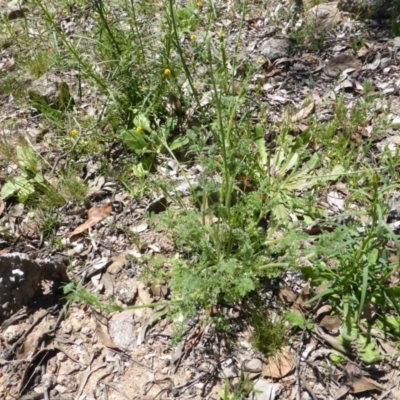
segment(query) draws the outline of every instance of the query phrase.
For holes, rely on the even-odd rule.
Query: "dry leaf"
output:
[[[268,363],[263,369],[263,376],[272,378],[279,379],[289,374],[293,368],[294,364],[294,361],[291,353],[289,347],[286,347],[279,350],[275,355],[268,358]]]
[[[318,317],[322,315],[330,313],[332,310],[332,306],[330,305],[322,305],[316,312],[316,316]]]
[[[1,250],[0,251],[0,256],[4,254],[5,254],[9,253],[12,249],[11,247],[7,247]]]
[[[348,353],[347,349],[334,337],[330,335],[325,333],[323,329],[318,325],[314,325],[314,330],[316,334],[319,338],[323,340],[327,343],[334,349],[342,353],[343,354],[347,355]]]
[[[377,339],[377,343],[378,342],[382,349],[382,353],[385,355],[392,357],[394,357],[398,355],[398,350],[397,350],[392,346],[384,340]]]
[[[69,236],[73,236],[81,233],[89,228],[93,226],[110,215],[112,210],[112,203],[105,203],[100,206],[96,207],[92,207],[88,212],[88,220],[82,224],[77,227],[73,232],[69,233]]]
[[[120,272],[120,271],[123,267],[128,261],[125,256],[126,253],[125,253],[115,256],[112,257],[112,264],[110,264],[107,268],[107,272],[108,272],[113,275],[115,275]]]
[[[106,318],[100,314],[95,311],[94,310],[94,315],[96,323],[96,335],[98,340],[105,346],[112,349],[118,349],[120,348],[116,345],[111,337],[108,332],[108,322]]]
[[[292,289],[283,287],[283,288],[280,289],[279,294],[280,299],[290,304],[294,303],[296,301],[297,297],[297,295]]]
[[[42,321],[35,330],[28,335],[20,348],[18,352],[18,360],[24,360],[28,359],[31,360],[37,352],[40,344],[45,336],[48,332],[52,324],[50,321]]]
[[[113,280],[108,272],[106,270],[106,272],[102,274],[101,281],[101,282],[104,286],[104,292],[105,296],[113,296],[114,294],[114,287]]]
[[[348,394],[350,390],[350,387],[346,384],[341,384],[341,385],[337,391],[335,395],[334,400],[338,400],[342,398],[344,396]]]
[[[309,116],[312,111],[313,111],[315,104],[316,103],[312,102],[302,109],[297,113],[291,117],[291,122],[297,122],[302,120]]]
[[[356,379],[355,379],[351,387],[350,392],[353,394],[355,394],[373,390],[376,390],[381,391],[385,389],[379,384],[371,379],[365,377],[361,377]]]
[[[138,282],[138,296],[142,304],[149,304],[153,302],[154,300],[145,284],[141,282]]]
[[[327,316],[324,316],[319,325],[329,331],[335,331],[339,329],[342,323],[342,321],[340,317],[336,315],[332,316]]]

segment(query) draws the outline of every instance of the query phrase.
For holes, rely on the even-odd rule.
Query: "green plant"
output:
[[[252,381],[246,377],[244,378],[242,377],[238,384],[233,388],[228,379],[225,382],[224,389],[219,392],[218,394],[221,400],[245,400],[248,396],[252,389],[253,385]]]
[[[50,67],[52,62],[52,51],[48,49],[46,51],[40,52],[36,54],[30,59],[25,62],[25,68],[29,73],[33,75],[34,78],[38,78],[42,76]]]
[[[326,284],[327,288],[313,298],[310,302],[323,298],[333,305],[334,309],[343,316],[344,323],[341,332],[344,339],[351,342],[357,339],[359,331],[359,323],[372,324],[373,320],[366,311],[370,307],[374,307],[379,318],[392,311],[399,315],[399,302],[400,290],[398,286],[389,284],[391,276],[399,270],[399,262],[394,263],[389,260],[391,253],[398,254],[400,248],[397,236],[385,222],[385,207],[388,190],[379,188],[376,173],[370,181],[371,194],[365,191],[354,193],[370,200],[367,214],[371,219],[362,229],[353,224],[336,226],[334,232],[324,233],[314,245],[309,248],[308,260],[313,260],[313,267],[303,267],[302,271],[307,279],[311,279],[312,284],[316,286]]]
[[[118,311],[118,312],[130,309],[151,308],[161,306],[170,305],[170,302],[156,302],[148,304],[132,306],[122,306],[118,305],[112,297],[107,299],[101,298],[99,293],[94,294],[87,290],[81,283],[71,282],[70,283],[63,285],[63,290],[66,300],[79,303],[85,306],[90,307],[99,312],[107,314]]]
[[[7,182],[1,187],[0,198],[5,199],[16,195],[21,203],[31,201],[36,202],[41,194],[48,202],[57,205],[63,204],[64,200],[57,191],[43,176],[39,169],[39,163],[37,155],[27,143],[21,143],[15,147],[15,152],[3,143],[2,148],[2,153],[10,160],[16,163],[21,171],[21,175],[14,178],[6,178]]]
[[[168,260],[164,257],[160,255],[153,256],[145,256],[141,259],[136,261],[142,265],[141,273],[140,271],[139,279],[145,283],[152,285],[157,285],[164,282],[168,279]]]
[[[252,343],[255,348],[260,351],[266,356],[273,355],[281,348],[287,345],[288,329],[283,320],[273,321],[266,311],[261,309],[251,312],[250,323],[253,328]]]

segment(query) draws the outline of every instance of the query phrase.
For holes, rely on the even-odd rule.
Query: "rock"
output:
[[[388,202],[389,207],[389,211],[387,217],[387,222],[390,223],[400,220],[400,192],[393,192]]]
[[[349,54],[341,54],[328,61],[324,69],[325,74],[331,77],[336,77],[341,74],[344,70],[348,69],[353,68],[357,70],[361,68],[362,65],[360,60],[353,56]]]
[[[134,350],[136,347],[135,320],[135,315],[134,310],[127,310],[117,314],[113,316],[109,322],[109,333],[112,339],[117,346],[123,349],[128,350]]]
[[[38,79],[32,82],[32,86],[29,90],[29,97],[35,104],[35,106],[39,108],[44,103],[53,108],[63,110],[72,107],[74,104],[74,100],[69,91],[68,85],[62,79],[55,75],[48,72]]]
[[[24,306],[29,306],[41,292],[41,282],[44,280],[54,281],[56,283],[64,283],[69,282],[65,265],[51,262],[43,261],[36,262],[29,259],[25,254],[17,253],[11,253],[0,256],[0,324]]]
[[[308,25],[318,34],[326,33],[328,29],[329,30],[336,26],[340,21],[342,17],[339,9],[338,8],[338,2],[331,2],[329,3],[324,3],[317,5],[313,7],[305,13],[305,20]]]
[[[18,18],[22,18],[28,10],[26,7],[18,4],[14,4],[14,2],[10,2],[5,6],[0,6],[0,18],[8,19],[9,20],[13,20]]]
[[[243,364],[243,372],[244,376],[248,379],[253,379],[260,375],[262,370],[262,362],[261,360],[257,358],[253,358],[253,359],[245,361]]]
[[[258,379],[255,383],[251,394],[250,399],[257,400],[274,400],[278,395],[281,389],[280,384],[270,382],[264,379]]]
[[[265,58],[272,60],[283,57],[289,57],[291,50],[292,46],[292,42],[288,39],[282,38],[283,39],[275,38],[270,38],[261,44],[260,51],[261,55]]]
[[[393,14],[396,10],[396,4],[397,0],[339,0],[338,7],[340,10],[352,13],[357,18],[384,19],[391,18]]]
[[[126,305],[131,305],[135,303],[135,300],[138,294],[137,280],[133,279],[128,279],[126,280],[117,282],[116,286],[115,291],[116,298]]]

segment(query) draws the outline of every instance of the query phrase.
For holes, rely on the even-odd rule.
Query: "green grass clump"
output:
[[[288,337],[289,329],[283,321],[272,322],[267,312],[261,310],[257,310],[252,312],[250,320],[254,331],[252,337],[252,343],[255,348],[260,351],[266,356],[273,355],[281,348],[288,344]]]

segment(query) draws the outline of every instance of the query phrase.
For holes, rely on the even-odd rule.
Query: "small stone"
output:
[[[109,333],[113,340],[116,345],[121,348],[131,350],[135,349],[136,345],[135,324],[135,317],[134,310],[127,310],[113,316],[109,322]]]
[[[260,48],[260,52],[263,57],[272,60],[279,58],[286,57],[290,56],[292,46],[292,42],[288,39],[271,38],[262,43]]]
[[[13,326],[9,326],[2,334],[3,339],[8,343],[11,343],[18,339],[22,332],[22,330],[20,326],[18,325],[11,325]]]
[[[338,2],[331,2],[329,3],[324,3],[316,5],[306,12],[305,16],[305,20],[308,25],[313,28],[314,34],[322,34],[326,32],[331,29],[339,23],[341,19],[341,13],[338,7]]]
[[[69,91],[69,86],[60,78],[54,74],[47,73],[38,79],[32,82],[32,85],[28,92],[30,100],[34,101],[35,107],[39,108],[45,104],[50,107],[61,110],[68,109],[74,105],[74,100]]]
[[[136,298],[138,294],[138,290],[137,281],[133,279],[128,279],[121,282],[117,282],[115,290],[115,295],[118,300],[127,305],[131,305],[135,303]]]

